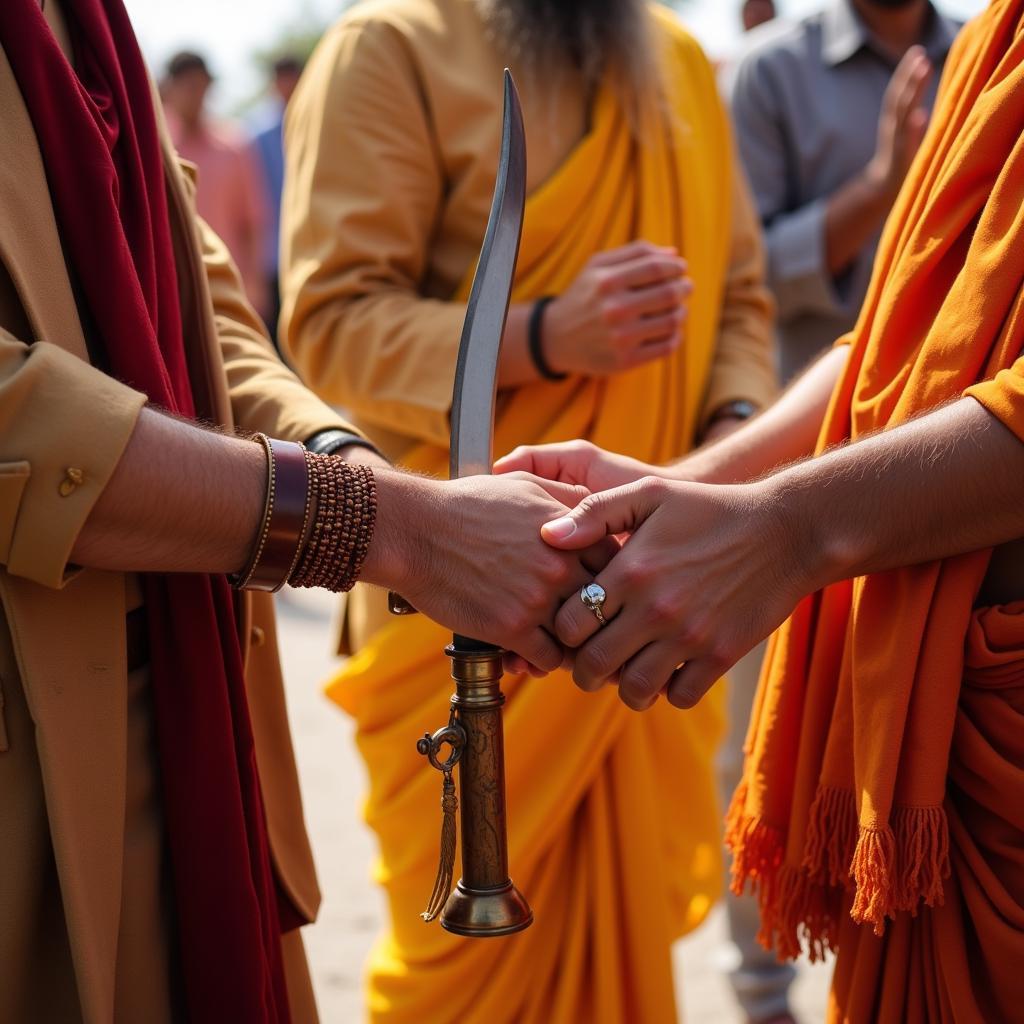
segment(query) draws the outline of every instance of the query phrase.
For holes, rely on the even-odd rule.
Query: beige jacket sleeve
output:
[[[286,122],[286,182],[282,213],[282,341],[302,375],[325,400],[341,405],[365,422],[400,431],[403,435],[447,446],[453,376],[465,305],[422,297],[420,290],[428,270],[428,250],[444,200],[445,177],[413,61],[396,30],[385,22],[351,17],[331,31],[316,52],[291,103]]]
[[[75,540],[120,459],[131,436],[145,396],[101,372],[73,354],[44,341],[28,345],[0,329],[0,562],[10,573],[56,589],[70,578],[66,568]]]
[[[772,403],[779,389],[774,348],[774,305],[765,282],[765,254],[760,222],[756,214],[748,183],[738,161],[734,157],[731,253],[723,294],[718,339],[700,420],[702,428],[713,413],[727,403],[745,400],[762,409]]]
[[[305,441],[321,430],[338,429],[357,432],[341,415],[314,395],[282,361],[269,340],[264,326],[247,299],[239,274],[226,248],[217,235],[199,219],[202,255],[235,423],[242,430],[262,432],[283,439]]]
[[[71,577],[67,565],[73,545],[129,442],[146,396],[114,379],[75,355],[43,340],[29,344],[0,328],[0,563],[11,573],[50,587],[60,587]],[[233,413],[238,427],[302,441],[324,428],[354,429],[304,387],[277,356],[244,294],[236,271],[222,243],[205,225],[200,224],[203,267],[208,283]]]

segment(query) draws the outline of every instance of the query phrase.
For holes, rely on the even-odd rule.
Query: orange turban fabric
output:
[[[1024,1006],[1024,604],[989,610],[974,607],[992,552],[981,551],[835,584],[804,600],[773,639],[748,738],[745,774],[730,811],[729,840],[735,852],[736,885],[752,880],[762,905],[763,938],[785,956],[796,956],[805,940],[813,955],[840,948],[832,1016],[857,1021],[1009,1020]],[[1024,439],[1024,271],[1024,1],[994,0],[988,11],[966,28],[951,54],[933,123],[886,227],[865,306],[852,337],[849,365],[835,393],[819,443],[820,449],[896,425],[967,392]]]

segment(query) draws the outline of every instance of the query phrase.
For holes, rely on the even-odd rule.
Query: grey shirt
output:
[[[728,84],[742,159],[750,179],[766,235],[769,283],[778,304],[780,375],[785,382],[854,325],[867,289],[879,233],[839,277],[833,277],[827,268],[825,248],[825,211],[827,198],[868,164],[876,148],[878,122],[884,94],[896,63],[870,35],[849,0],[833,0],[825,10],[796,23],[770,23],[748,36],[748,48],[733,70]],[[940,72],[959,25],[930,9],[922,43],[935,68],[927,99],[929,108],[933,105]]]

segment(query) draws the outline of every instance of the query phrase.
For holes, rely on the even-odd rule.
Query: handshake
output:
[[[817,581],[794,560],[796,530],[769,479],[752,484],[713,485],[686,478],[686,464],[661,469],[578,442],[518,449],[497,463],[495,476],[440,482],[382,469],[377,473],[380,515],[363,579],[401,592],[418,609],[456,632],[498,644],[509,651],[509,668],[541,675],[564,666],[584,691],[616,683],[622,700],[635,711],[649,709],[663,692],[675,707],[691,708],[723,673],[780,624]]]

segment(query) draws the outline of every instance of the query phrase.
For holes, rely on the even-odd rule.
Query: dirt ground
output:
[[[361,1000],[363,963],[383,919],[383,900],[369,877],[375,839],[362,822],[360,811],[365,779],[363,767],[353,744],[351,721],[322,695],[322,685],[337,661],[331,657],[333,598],[315,592],[287,592],[278,601],[280,635],[292,727],[294,732],[308,820],[324,898],[320,920],[305,934],[323,1024],[357,1024],[364,1019]],[[681,994],[681,1018],[692,1024],[730,1024],[741,1021],[721,968],[725,933],[724,916],[719,908],[699,930],[678,944],[674,953],[678,989]],[[793,996],[794,1009],[802,1024],[823,1020],[830,968],[801,964]]]

